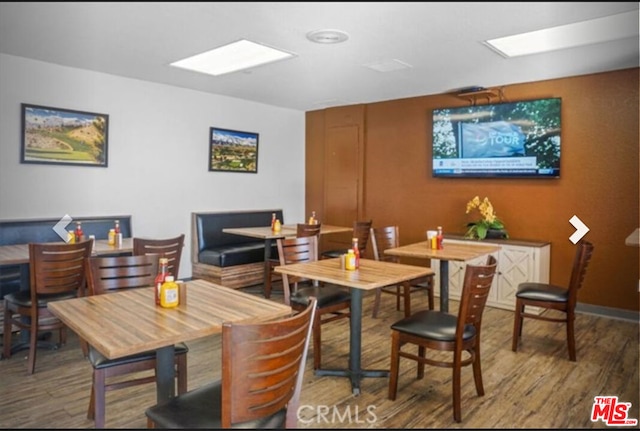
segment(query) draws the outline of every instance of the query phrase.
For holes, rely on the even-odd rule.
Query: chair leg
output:
[[[271,269],[270,267],[268,277],[264,280],[264,295],[266,299],[269,299],[271,295],[272,284],[271,279]]]
[[[523,320],[522,314],[524,306],[521,300],[517,298],[516,305],[514,313],[514,326],[512,338],[512,351],[516,353],[518,342],[522,332],[522,328]]]
[[[321,316],[317,313],[313,322],[313,336],[314,358],[314,370],[319,369],[321,365]]]
[[[28,358],[28,374],[33,374],[35,369],[36,354],[37,348],[38,326],[38,322],[37,317],[31,317],[30,334],[30,342]]]
[[[570,310],[567,314],[567,338],[568,346],[570,361],[576,362],[575,334],[574,329],[575,315]]]
[[[11,358],[11,339],[12,335],[11,330],[11,318],[13,314],[8,305],[8,301],[4,300],[4,312],[3,331],[4,329],[3,338],[3,355],[5,359]]]
[[[375,296],[373,309],[372,314],[372,318],[377,318],[378,313],[380,305],[381,297],[381,288],[377,288],[375,292]]]
[[[433,282],[431,281],[429,290],[428,288],[427,290],[428,300],[428,304],[429,310],[434,310],[434,306],[435,302],[434,299],[434,295]]]
[[[402,295],[404,298],[404,313],[405,317],[409,317],[411,314],[411,287],[409,283],[405,282],[402,287],[403,294]],[[396,287],[399,291],[400,287],[400,286]],[[399,295],[397,298],[399,302]]]
[[[93,381],[92,390],[87,418],[94,419],[94,423],[96,429],[105,427],[105,406],[106,400],[105,391],[105,380],[106,378],[104,372],[96,369],[93,373]]]
[[[424,378],[425,365],[425,361],[417,361],[417,377],[415,377],[419,380]],[[418,346],[418,357],[424,359],[426,355],[426,348],[423,346]]]
[[[396,287],[395,285],[396,295],[396,309],[398,312],[401,308],[400,307],[400,298],[402,294],[401,293],[400,287],[398,284]]]
[[[188,376],[187,369],[188,371],[187,362],[187,354],[182,354],[177,356],[177,382],[178,388],[177,393],[182,394],[187,392]]]
[[[392,330],[391,351],[391,360],[389,378],[388,399],[395,400],[396,398],[398,382],[399,366],[400,335],[401,334],[397,331]]]
[[[453,388],[453,414],[455,422],[461,422],[461,352],[454,352],[453,371],[453,376],[452,380]]]
[[[473,371],[475,384],[478,397],[484,395],[484,390],[482,378],[481,365],[480,353],[479,342],[474,352],[472,352],[473,356],[474,356],[472,364]]]

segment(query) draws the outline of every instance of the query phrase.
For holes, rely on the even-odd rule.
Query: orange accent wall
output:
[[[584,238],[594,243],[595,251],[579,299],[581,303],[631,310],[639,310],[639,248],[625,245],[625,238],[640,225],[639,79],[639,68],[625,70],[501,87],[506,101],[554,97],[562,97],[561,174],[560,179],[445,179],[432,177],[431,160],[431,111],[435,108],[463,106],[470,102],[450,94],[433,95],[307,112],[306,120],[306,211],[315,210],[321,221],[323,216],[323,150],[326,129],[340,124],[341,118],[346,122],[354,122],[349,110],[364,110],[364,116],[356,117],[364,131],[364,152],[363,195],[361,217],[373,220],[375,226],[399,224],[402,244],[425,240],[425,230],[442,225],[446,233],[464,233],[466,223],[474,219],[465,213],[466,202],[477,195],[489,197],[512,238],[551,241],[550,282],[565,286],[568,282],[575,248],[568,238],[575,230],[568,220],[575,214],[591,229]]]

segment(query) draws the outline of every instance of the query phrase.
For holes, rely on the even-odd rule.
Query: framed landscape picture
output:
[[[22,134],[21,163],[53,164],[83,166],[107,167],[108,161],[108,115],[88,112],[26,104],[22,104]]]
[[[258,147],[259,135],[256,133],[210,127],[209,160],[209,171],[243,172],[248,173],[257,173],[258,157]]]

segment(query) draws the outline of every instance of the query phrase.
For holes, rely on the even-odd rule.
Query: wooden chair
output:
[[[159,257],[165,257],[169,259],[169,273],[174,276],[176,280],[179,279],[179,272],[182,250],[183,248],[185,235],[182,234],[174,238],[162,239],[155,239],[133,238],[133,255],[159,254]]]
[[[240,324],[224,323],[222,333],[222,372],[221,379],[180,395],[167,402],[147,409],[148,427],[191,429],[215,429],[235,427],[260,429],[275,428],[296,428],[298,407],[305,367],[309,341],[316,308],[316,300],[312,298],[305,310],[291,317],[263,323]]]
[[[472,365],[476,390],[479,396],[484,395],[480,358],[480,340],[482,316],[498,263],[493,256],[489,256],[486,266],[466,265],[464,281],[458,316],[438,311],[427,310],[418,312],[391,325],[392,341],[389,389],[388,399],[395,400],[397,392],[400,356],[417,361],[417,379],[423,379],[425,364],[453,368],[453,402],[454,420],[461,423],[461,366]],[[428,358],[425,349],[453,352],[453,360],[449,362]],[[408,343],[418,345],[417,355],[402,350],[402,346]],[[468,352],[463,360],[463,351]]]
[[[353,225],[353,234],[352,238],[358,238],[358,246],[360,253],[361,258],[365,257],[366,250],[369,239],[370,233],[370,229],[372,226],[372,220],[367,221],[355,221]],[[336,258],[341,256],[347,253],[348,248],[343,249],[329,250],[322,253],[322,258]]]
[[[428,306],[429,310],[434,310],[434,302],[433,275],[418,280],[414,280],[409,286],[405,286],[402,290],[399,286],[393,286],[383,287],[376,290],[374,305],[371,317],[376,318],[379,310],[381,295],[383,293],[391,294],[396,296],[396,309],[400,311],[401,298],[404,298],[404,307],[405,317],[411,316],[411,294],[418,291],[426,291],[428,299]],[[374,259],[385,261],[398,262],[399,258],[395,256],[390,256],[383,254],[386,249],[399,247],[399,226],[386,226],[388,227],[371,228],[370,233]]]
[[[578,291],[582,285],[588,265],[592,256],[594,247],[592,243],[582,240],[577,247],[568,288],[558,286],[550,284],[528,282],[519,284],[516,294],[516,306],[514,318],[514,327],[512,339],[512,349],[515,353],[522,334],[523,318],[526,317],[534,319],[555,322],[566,322],[567,339],[570,361],[576,361],[575,335],[574,331],[575,311]],[[541,307],[548,310],[556,310],[565,313],[563,318],[551,317],[533,314],[525,312],[525,306]]]
[[[9,294],[4,297],[4,358],[11,358],[11,347],[12,325],[30,332],[28,363],[27,369],[29,374],[33,374],[35,369],[38,331],[59,330],[59,344],[63,346],[66,342],[66,326],[49,311],[47,306],[49,302],[83,296],[86,283],[84,260],[91,255],[93,240],[87,240],[75,244],[53,243],[29,243],[30,291],[20,291]]]
[[[296,229],[296,237],[319,236],[321,228],[321,223],[312,224],[298,223]],[[273,269],[280,264],[278,258],[272,258],[269,262],[269,270],[270,276],[265,282],[265,292],[268,292],[269,297],[272,290],[272,286],[274,281],[279,281],[282,279],[280,275],[274,272]]]
[[[326,284],[322,286],[315,282],[310,286],[298,286],[310,281],[282,274],[284,294],[284,303],[299,311],[306,307],[311,297],[317,298],[317,312],[313,324],[313,335],[314,369],[320,368],[321,362],[321,325],[343,318],[350,318],[351,295],[349,291],[340,287]],[[308,237],[278,239],[277,244],[280,261],[280,265],[316,261],[318,256],[317,235]]]
[[[108,359],[93,347],[89,346],[89,360],[93,368],[92,387],[87,417],[94,420],[96,428],[105,428],[105,400],[107,391],[138,385],[155,382],[156,351],[150,351],[130,356],[113,359]],[[154,280],[158,270],[159,255],[150,254],[148,255],[108,257],[94,257],[86,260],[89,293],[93,295],[106,294],[126,289],[145,288],[154,285]],[[187,391],[187,357],[188,347],[182,343],[175,345],[178,393],[183,393]],[[120,377],[149,370],[153,370],[153,375],[144,376],[139,374],[127,380],[121,378],[110,380],[116,377]],[[153,294],[149,294],[149,301],[153,301]],[[108,378],[111,383],[107,383]]]

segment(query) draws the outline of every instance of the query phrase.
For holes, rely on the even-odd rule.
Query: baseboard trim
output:
[[[576,313],[590,314],[619,320],[629,321],[638,323],[640,320],[640,312],[636,311],[615,308],[581,303],[576,304]]]

